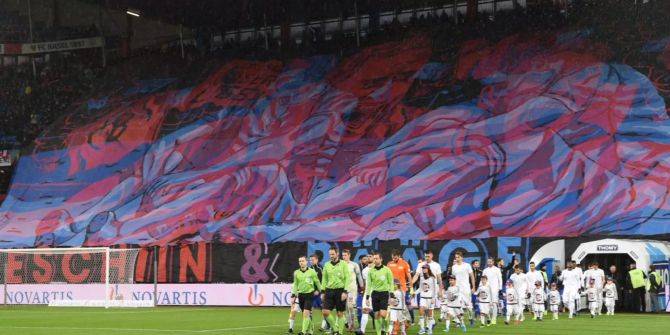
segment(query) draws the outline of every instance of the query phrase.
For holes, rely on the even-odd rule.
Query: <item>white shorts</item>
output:
[[[545,311],[545,307],[544,303],[541,304],[535,303],[533,305],[533,311],[539,312],[543,312]]]
[[[554,313],[558,312],[559,310],[559,306],[557,305],[550,305],[550,311]]]
[[[372,310],[371,301],[371,299],[365,299],[365,295],[362,300],[362,304],[361,308],[364,309]]]
[[[445,305],[444,305],[442,309],[444,309],[447,315],[456,316],[463,315],[463,309],[460,307],[449,307]]]
[[[579,298],[578,288],[571,288],[566,287],[564,290],[562,297],[563,301],[563,303],[567,306],[569,302],[571,302]]]
[[[465,303],[464,308],[466,308],[470,309],[473,307],[472,300],[472,293],[469,287],[460,287],[460,297],[461,301]]]
[[[507,304],[507,311],[506,315],[520,315],[522,312],[522,306],[518,304],[512,305]]]
[[[491,301],[493,303],[499,303],[497,302],[501,299],[499,299],[498,290],[495,290],[493,294],[492,292]]]
[[[438,308],[437,305],[437,303],[433,303],[435,300],[432,298],[425,298],[421,297],[420,300],[420,306],[418,307],[422,307],[425,309],[433,309]]]
[[[614,306],[615,304],[615,299],[613,298],[604,298],[604,302],[606,306]]]
[[[405,321],[405,317],[404,310],[392,309],[390,311],[390,321],[392,322],[401,321],[399,322]]]
[[[599,302],[597,301],[591,301],[593,302],[588,302],[589,309],[592,310],[590,309],[595,309],[597,310],[599,306]]]
[[[347,297],[347,305],[352,307],[355,308],[357,307],[357,294],[348,294]]]
[[[480,302],[479,305],[479,309],[481,314],[490,314],[491,312],[492,303],[490,302]]]

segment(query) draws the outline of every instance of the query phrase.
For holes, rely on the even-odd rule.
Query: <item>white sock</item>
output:
[[[491,318],[494,319],[498,318],[497,317],[498,308],[497,307],[497,303],[493,303],[495,304],[492,304],[492,314]]]
[[[428,318],[428,322],[429,326],[428,328],[432,328],[433,325],[435,325],[435,321],[434,318],[429,316]]]
[[[485,325],[486,323],[486,318],[484,314],[481,314],[480,317],[482,325]]]
[[[360,324],[361,328],[360,327],[361,332],[365,332],[366,327],[368,322],[369,316],[369,314],[364,312],[362,316]]]
[[[420,316],[419,319],[419,325],[420,329],[424,329],[425,327],[425,318],[424,316]]]
[[[291,329],[295,328],[294,327],[295,320],[291,319],[288,320],[289,324],[289,328]]]
[[[322,329],[326,329],[327,325],[327,321],[325,320],[325,316],[323,320],[322,319],[321,327]]]
[[[449,317],[446,318],[446,323],[445,323],[447,331],[448,330],[449,330],[451,322],[451,318]]]

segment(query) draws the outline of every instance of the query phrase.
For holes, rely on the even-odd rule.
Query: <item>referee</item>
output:
[[[291,292],[293,301],[292,307],[296,298],[300,309],[303,313],[302,330],[301,334],[307,334],[311,328],[311,318],[312,304],[314,295],[318,295],[322,287],[315,270],[307,267],[307,259],[304,255],[299,258],[299,264],[300,268],[294,272],[294,281]],[[288,331],[292,333],[292,326]]]
[[[370,269],[368,274],[369,282],[365,292],[366,299],[371,299],[371,303],[375,316],[375,324],[377,335],[381,335],[382,331],[387,328],[382,323],[386,318],[388,306],[389,294],[394,291],[393,276],[391,270],[382,264],[382,257],[380,252],[375,252],[373,255],[374,268]]]
[[[349,281],[349,268],[347,264],[339,259],[339,255],[336,248],[330,248],[329,251],[330,262],[326,263],[323,269],[322,282],[325,291],[322,296],[323,306],[323,315],[331,326],[335,335],[341,335],[344,330],[344,321],[345,323],[344,313],[346,309],[347,294],[345,290],[345,286]],[[330,313],[334,308],[337,313],[337,319]]]

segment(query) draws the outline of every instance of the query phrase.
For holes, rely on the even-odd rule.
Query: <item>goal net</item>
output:
[[[133,301],[131,292],[134,281],[135,265],[140,249],[82,248],[41,248],[37,249],[10,249],[0,250],[0,276],[2,280],[3,304],[43,304],[54,306],[130,307],[146,307],[153,306],[153,301]]]

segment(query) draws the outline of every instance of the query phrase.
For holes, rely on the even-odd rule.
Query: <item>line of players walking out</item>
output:
[[[359,257],[361,265],[351,260],[351,251],[343,250],[341,260],[337,249],[331,248],[329,252],[330,261],[321,269],[317,255],[310,256],[311,266],[304,255],[298,259],[300,268],[294,272],[291,313],[289,317],[289,333],[294,333],[296,314],[302,312],[302,323],[299,335],[315,334],[313,309],[321,309],[323,317],[318,331],[340,335],[346,331],[364,334],[370,320],[377,335],[386,334],[407,334],[408,327],[416,322],[415,311],[418,306],[419,334],[432,334],[438,323],[444,321],[444,331],[448,332],[453,328],[466,331],[468,326],[475,327],[476,311],[479,316],[479,328],[496,325],[499,312],[503,317],[506,325],[523,323],[525,311],[529,311],[535,320],[541,321],[550,313],[553,320],[559,319],[559,309],[567,308],[568,318],[573,318],[581,307],[581,296],[585,295],[591,317],[599,316],[604,302],[608,315],[613,315],[617,289],[611,278],[605,278],[604,272],[595,263],[584,273],[573,261],[560,275],[564,290],[560,293],[555,282],[548,286],[547,274],[541,271],[531,261],[528,273],[524,273],[514,254],[511,263],[506,267],[501,259],[488,258],[486,269],[480,270],[477,261],[472,264],[464,262],[462,252],[456,252],[454,262],[444,277],[440,264],[434,261],[432,251],[426,251],[413,274],[408,263],[402,259],[400,252],[395,249],[392,253],[392,260],[384,266],[381,252]]]

